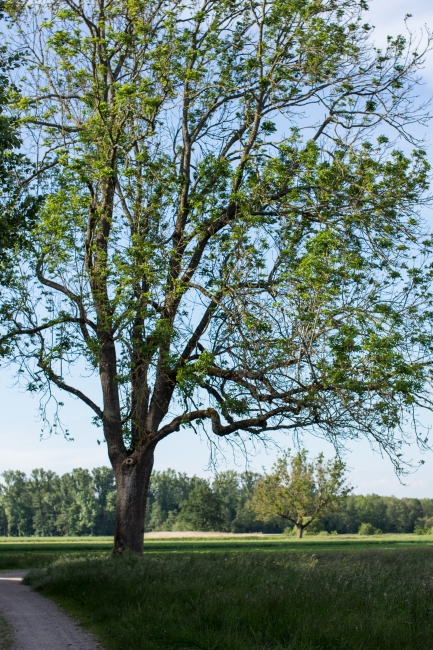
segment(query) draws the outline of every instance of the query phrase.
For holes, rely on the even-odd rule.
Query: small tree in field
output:
[[[280,516],[297,526],[297,538],[302,538],[303,530],[324,513],[334,510],[337,506],[339,501],[350,493],[351,489],[345,482],[345,465],[342,460],[338,458],[325,462],[321,453],[314,462],[308,462],[307,451],[304,449],[291,458],[289,452],[285,454],[274,464],[272,473],[266,474],[263,479],[258,482],[252,501],[253,509],[262,518],[267,518],[271,516]]]

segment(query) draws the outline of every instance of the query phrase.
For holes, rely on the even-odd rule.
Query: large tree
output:
[[[14,308],[3,334],[33,391],[64,390],[87,404],[103,429],[117,483],[117,520],[113,552],[142,551],[146,498],[155,448],[162,439],[186,426],[200,426],[218,438],[265,437],[276,431],[311,431],[338,443],[364,434],[378,443],[397,463],[405,418],[418,405],[429,405],[429,367],[432,357],[426,258],[430,244],[418,215],[427,187],[428,165],[425,155],[409,134],[409,126],[426,118],[412,97],[425,50],[398,36],[379,51],[370,43],[365,0],[46,0],[30,4],[9,1],[10,38],[26,56],[26,73],[15,109],[37,165],[35,181],[45,200],[30,252],[23,254],[8,301]],[[100,377],[101,403],[73,373],[83,372],[83,362]],[[416,147],[408,154],[392,143],[397,136]]]

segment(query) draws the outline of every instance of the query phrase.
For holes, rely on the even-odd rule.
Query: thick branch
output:
[[[255,417],[248,418],[238,421],[234,421],[228,425],[222,425],[219,413],[215,409],[210,407],[206,409],[193,411],[174,418],[171,422],[160,429],[155,436],[157,442],[172,433],[179,430],[183,424],[187,424],[199,419],[210,419],[212,423],[212,432],[219,436],[223,437],[240,430],[244,430],[252,432],[256,434],[266,430],[268,420],[279,415],[290,412],[290,410],[287,406],[279,407]],[[299,424],[294,424],[283,427],[288,429],[301,426]],[[253,427],[260,430],[252,431]]]

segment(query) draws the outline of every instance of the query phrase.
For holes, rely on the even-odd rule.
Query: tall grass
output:
[[[45,569],[31,571],[28,582],[61,604],[95,632],[108,650],[400,650],[428,650],[433,647],[433,548],[295,554],[282,552],[149,554],[141,558],[115,559],[93,558],[64,561]]]

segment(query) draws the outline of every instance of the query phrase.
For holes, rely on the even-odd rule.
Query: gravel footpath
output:
[[[11,625],[14,635],[14,643],[13,650],[103,650],[88,633],[84,631],[52,602],[20,583],[26,572],[0,573],[0,611],[4,619]]]

